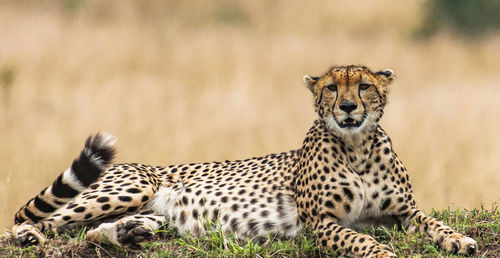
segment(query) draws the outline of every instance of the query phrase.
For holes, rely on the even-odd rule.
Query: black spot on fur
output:
[[[132,201],[132,198],[128,196],[120,196],[117,198],[121,201],[128,202]]]
[[[344,186],[343,191],[344,193],[350,201],[352,201],[354,197],[352,191],[345,187]]]
[[[81,213],[85,211],[87,209],[85,207],[81,206],[76,208],[73,210],[73,211],[77,213]]]
[[[181,225],[185,224],[186,220],[186,213],[183,211],[182,210],[179,216],[179,222]]]
[[[109,200],[109,198],[107,197],[100,197],[95,200],[100,203],[108,202]]]
[[[351,209],[351,207],[348,203],[344,203],[344,209],[346,213],[350,213]]]
[[[382,203],[381,208],[381,210],[384,210],[388,208],[391,202],[390,198],[388,198]]]
[[[267,230],[271,230],[275,228],[276,226],[276,224],[272,222],[267,222],[265,223],[264,224],[264,228]]]
[[[234,218],[233,218],[230,223],[231,228],[233,231],[234,232],[238,232],[239,228],[239,223],[238,219]]]
[[[142,191],[140,189],[136,188],[129,188],[131,189],[127,189],[126,192],[131,193],[141,193]]]

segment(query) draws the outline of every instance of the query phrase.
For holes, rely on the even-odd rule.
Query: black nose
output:
[[[340,109],[346,112],[347,113],[349,113],[356,109],[357,107],[356,103],[349,101],[343,100],[340,105]]]

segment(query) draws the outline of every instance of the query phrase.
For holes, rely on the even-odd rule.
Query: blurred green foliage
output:
[[[3,102],[7,105],[10,99],[11,91],[15,76],[15,72],[13,67],[9,66],[4,66],[0,67],[0,86],[3,98]]]
[[[220,5],[215,9],[214,16],[217,23],[229,25],[242,25],[248,23],[248,19],[247,15],[242,7],[236,3],[225,3]]]
[[[62,0],[61,3],[64,10],[70,12],[76,12],[84,5],[84,1],[82,0]]]
[[[500,27],[500,0],[427,0],[425,4],[425,17],[421,26],[418,31],[418,35],[425,38],[433,35],[438,32],[445,30],[460,35],[472,38],[486,35],[487,34],[499,31]]]

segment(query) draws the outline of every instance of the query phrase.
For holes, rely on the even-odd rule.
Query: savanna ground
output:
[[[5,1],[0,1],[0,182],[0,233],[11,227],[15,211],[67,167],[80,150],[87,135],[104,129],[119,137],[117,162],[138,162],[157,165],[242,158],[298,148],[307,130],[315,118],[309,93],[299,80],[306,73],[319,76],[332,64],[366,64],[374,69],[391,68],[397,75],[382,124],[392,138],[396,151],[409,170],[419,205],[424,209],[467,208],[470,212],[460,211],[466,219],[478,217],[472,211],[482,205],[489,207],[500,200],[500,104],[500,35],[492,34],[481,39],[467,39],[460,35],[442,32],[426,40],[416,40],[414,35],[423,17],[422,1],[373,1],[356,4],[346,0],[334,1],[209,1],[98,1],[71,0],[59,1]],[[471,224],[456,224],[456,228],[475,236],[483,230],[481,222],[493,223],[492,232],[498,243],[498,210],[488,209],[492,219],[473,219]],[[180,254],[192,252],[177,241],[168,241]],[[419,238],[394,235],[426,246]],[[380,239],[393,237],[392,233],[380,233]],[[311,244],[306,241],[287,242],[291,245]],[[198,240],[208,249],[209,240]],[[162,237],[169,239],[174,233],[167,232]]]
[[[335,256],[338,254],[319,249],[313,234],[310,230],[304,230],[294,239],[277,238],[270,236],[266,239],[237,239],[234,235],[226,234],[214,227],[208,235],[197,238],[186,236],[180,237],[174,228],[166,226],[163,230],[158,230],[152,240],[144,244],[141,251],[131,252],[118,246],[107,243],[96,243],[85,241],[84,236],[87,228],[78,228],[63,234],[51,237],[44,246],[38,246],[20,247],[18,243],[6,237],[0,237],[0,257],[32,257],[36,256],[55,257],[193,257],[319,257]],[[467,211],[461,210],[451,210],[433,211],[431,215],[440,219],[458,231],[472,237],[478,241],[479,245],[477,257],[500,257],[500,211],[496,206],[488,210],[481,208]],[[450,257],[455,255],[443,251],[432,244],[421,234],[407,234],[404,230],[380,228],[372,228],[364,232],[375,236],[377,240],[390,246],[398,256],[403,257],[415,256],[432,257]]]

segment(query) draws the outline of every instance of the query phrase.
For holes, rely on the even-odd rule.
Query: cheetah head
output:
[[[361,66],[336,66],[329,69],[325,74],[320,77],[312,77],[306,74],[303,78],[305,85],[310,89],[314,96],[314,101],[315,109],[320,118],[331,132],[338,136],[358,134],[374,129],[383,114],[383,109],[387,101],[387,95],[389,91],[389,86],[395,77],[393,71],[389,69],[376,72],[370,71],[367,67]]]

